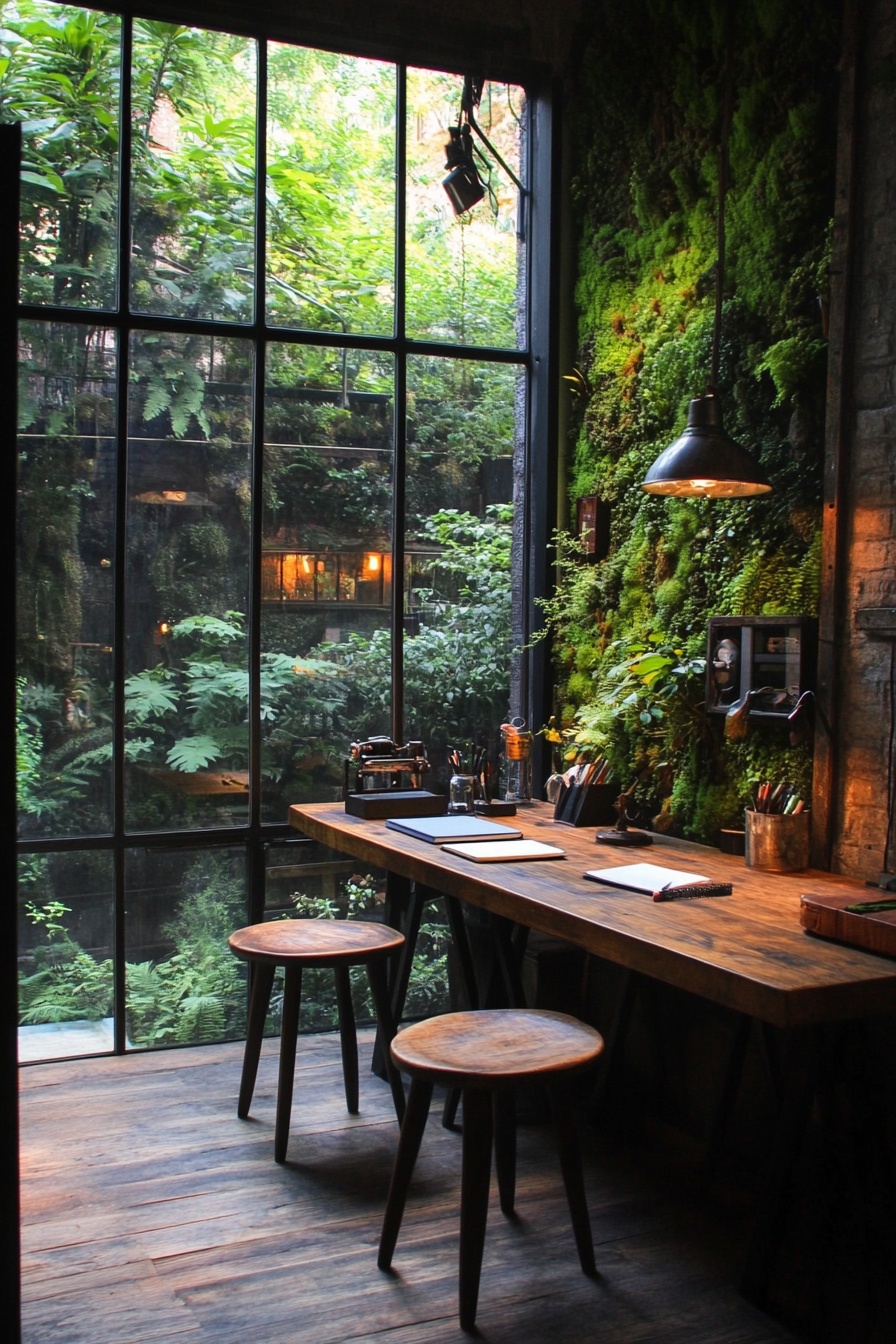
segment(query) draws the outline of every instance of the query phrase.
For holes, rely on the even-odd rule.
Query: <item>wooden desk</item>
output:
[[[854,891],[858,900],[867,897],[867,887],[819,871],[776,876],[747,869],[743,860],[688,842],[665,839],[647,849],[622,851],[594,844],[594,832],[554,825],[548,805],[535,803],[512,820],[526,837],[549,840],[568,851],[565,861],[476,864],[387,828],[384,821],[366,821],[346,815],[341,803],[291,806],[289,823],[309,836],[340,851],[544,933],[559,937],[611,961],[782,1028],[809,1026],[896,1011],[896,962],[812,937],[799,926],[800,893]],[[607,868],[641,860],[675,866],[734,883],[733,895],[723,898],[655,903],[648,896],[602,887],[581,877],[586,868]]]
[[[830,1052],[834,1024],[896,1011],[896,961],[813,937],[799,926],[799,896],[804,892],[849,892],[861,900],[868,888],[820,871],[778,876],[747,869],[743,860],[685,841],[658,838],[650,848],[621,851],[594,844],[593,832],[554,825],[550,808],[542,803],[520,811],[514,822],[526,837],[552,841],[567,851],[566,860],[478,865],[386,828],[385,821],[364,821],[346,815],[341,804],[292,806],[289,823],[314,839],[396,875],[399,881],[463,900],[514,923],[557,936],[624,967],[724,1005],[741,1015],[732,1042],[709,1152],[708,1170],[721,1144],[734,1101],[752,1018],[786,1030],[786,1053],[780,1069],[781,1093],[779,1117],[740,1288],[756,1305],[767,1305],[770,1276],[786,1226],[788,1192],[820,1079],[821,1060]],[[648,860],[734,883],[731,897],[655,903],[649,896],[599,886],[581,877],[586,868],[607,867]],[[618,1023],[599,1024],[611,1041]],[[404,1001],[401,986],[392,1008]]]

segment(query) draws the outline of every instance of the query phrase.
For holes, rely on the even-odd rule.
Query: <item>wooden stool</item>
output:
[[[463,1139],[460,1226],[459,1313],[462,1329],[474,1329],[488,1206],[493,1131],[501,1212],[513,1216],[516,1154],[513,1084],[540,1079],[546,1084],[551,1103],[562,1172],[582,1271],[592,1276],[596,1269],[580,1159],[567,1084],[570,1074],[594,1064],[605,1046],[599,1033],[571,1017],[547,1011],[510,1009],[452,1013],[407,1026],[391,1043],[392,1059],[412,1080],[391,1182],[378,1253],[379,1269],[390,1269],[410,1182],[426,1122],[434,1083],[463,1088]]]
[[[348,967],[359,964],[366,964],[378,1026],[387,1042],[395,1035],[384,961],[403,947],[404,935],[382,924],[370,922],[302,919],[261,923],[238,930],[228,940],[234,955],[251,963],[253,976],[247,1036],[238,1104],[238,1117],[247,1118],[254,1090],[264,1030],[276,966],[283,965],[285,970],[278,1091],[275,1130],[275,1161],[285,1162],[289,1134],[303,967],[334,968],[347,1111],[358,1112],[358,1066],[357,1043]],[[405,1100],[400,1077],[390,1058],[388,1075],[399,1123],[404,1116]]]

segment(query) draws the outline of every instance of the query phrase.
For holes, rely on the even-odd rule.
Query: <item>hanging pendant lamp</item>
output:
[[[644,491],[653,494],[690,498],[713,497],[728,498],[747,497],[770,493],[772,487],[761,467],[747,451],[725,433],[718,387],[720,341],[725,260],[725,199],[727,192],[727,147],[731,110],[731,5],[729,0],[726,42],[726,81],[719,163],[718,209],[717,213],[718,255],[716,270],[716,290],[710,380],[704,395],[690,400],[686,429],[654,462],[642,484]]]

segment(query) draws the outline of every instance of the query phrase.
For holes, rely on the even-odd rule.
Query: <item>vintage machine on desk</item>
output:
[[[447,799],[422,789],[422,776],[431,769],[422,741],[411,741],[401,746],[386,736],[373,736],[351,745],[350,756],[344,761],[344,787],[345,809],[348,814],[368,819],[396,817],[441,815],[446,811]]]
[[[817,622],[814,618],[779,616],[740,617],[712,617],[709,622],[706,669],[706,712],[712,715],[727,716],[732,708],[750,695],[748,714],[751,720],[785,723],[803,692],[814,689],[817,651]]]

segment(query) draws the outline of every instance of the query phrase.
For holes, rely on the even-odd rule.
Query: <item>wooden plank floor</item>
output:
[[[460,1139],[431,1116],[390,1277],[375,1268],[376,1244],[397,1132],[387,1087],[366,1071],[371,1035],[362,1032],[361,1115],[352,1119],[344,1111],[337,1037],[301,1038],[288,1164],[278,1168],[272,1156],[277,1042],[265,1043],[251,1120],[240,1122],[235,1113],[242,1044],[34,1066],[20,1071],[23,1146],[24,1338],[31,1344],[132,1344],[160,1339],[195,1344],[365,1344],[459,1344],[465,1338],[456,1322],[457,1214]],[[599,1275],[587,1280],[578,1268],[550,1132],[537,1125],[521,1125],[516,1223],[501,1217],[493,1182],[478,1321],[482,1337],[494,1344],[761,1344],[796,1338],[742,1300],[734,1287],[748,1222],[745,1210],[697,1200],[695,1161],[654,1140],[630,1144],[583,1128],[587,1184]]]

